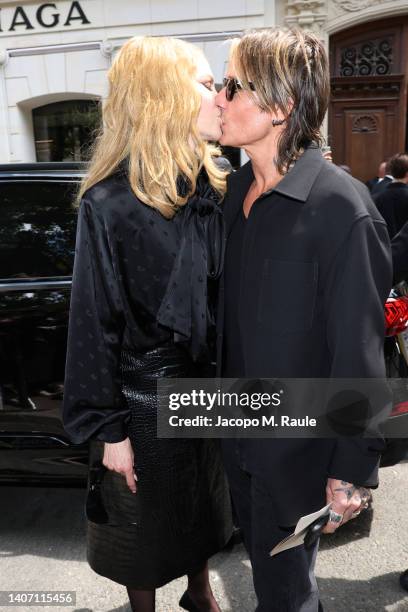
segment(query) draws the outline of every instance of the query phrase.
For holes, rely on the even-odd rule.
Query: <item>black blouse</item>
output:
[[[129,412],[118,382],[118,367],[122,348],[139,352],[150,349],[172,339],[186,346],[195,362],[209,360],[208,331],[215,321],[207,298],[208,278],[218,278],[223,263],[224,237],[222,214],[204,171],[198,179],[196,192],[172,219],[166,219],[159,211],[144,204],[134,195],[125,172],[119,171],[91,187],[83,196],[79,210],[72,287],[62,416],[64,428],[74,443],[81,443],[90,438],[115,443],[126,438],[125,425]]]

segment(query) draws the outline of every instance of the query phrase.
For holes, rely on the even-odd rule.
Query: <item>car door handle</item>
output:
[[[42,278],[34,278],[29,280],[15,279],[0,279],[0,293],[5,293],[17,291],[34,291],[70,288],[72,284],[72,277],[55,277],[49,278],[46,277]]]

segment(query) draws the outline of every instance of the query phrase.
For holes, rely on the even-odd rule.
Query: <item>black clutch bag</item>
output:
[[[108,524],[110,521],[103,499],[102,492],[102,483],[107,469],[103,464],[91,466],[89,472],[88,487],[86,499],[85,508],[87,519],[94,523],[103,524]]]
[[[141,511],[141,498],[142,494],[139,480],[136,494],[131,492],[126,482],[124,475],[108,469],[102,464],[103,452],[103,444],[98,441],[90,444],[88,483],[85,505],[85,513],[88,520],[96,524],[126,527],[140,525]],[[141,470],[137,470],[140,478]]]

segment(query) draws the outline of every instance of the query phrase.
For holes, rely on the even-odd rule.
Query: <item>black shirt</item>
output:
[[[242,257],[246,220],[242,206],[241,210],[236,219],[232,228],[227,245],[225,256],[224,270],[225,278],[225,314],[223,376],[227,378],[241,377],[244,370],[240,331],[238,321],[238,310],[240,299]]]
[[[255,201],[246,223],[242,254],[244,264],[240,268],[241,297],[238,314],[245,365],[243,377],[353,377],[360,378],[383,377],[385,373],[382,345],[384,337],[384,303],[388,296],[392,281],[391,255],[387,228],[364,185],[325,160],[317,148],[309,147],[278,185]],[[223,207],[227,228],[227,246],[247,192],[254,178],[251,162],[228,177],[228,193]],[[224,307],[223,303],[218,316],[218,348],[222,346],[224,334]],[[220,304],[227,298],[225,284],[229,282],[226,268],[221,281]]]
[[[259,197],[252,207],[246,223],[240,271],[241,286],[238,315],[244,364],[241,378],[379,378],[378,385],[385,376],[384,353],[384,305],[392,284],[391,255],[387,228],[364,185],[324,159],[316,146],[310,146],[275,188]],[[327,476],[367,486],[377,486],[379,453],[385,446],[380,436],[367,439],[308,439],[244,440],[245,461],[249,471],[265,476],[277,505],[278,520],[291,521],[318,508],[323,500]],[[223,207],[229,241],[236,218],[241,214],[243,201],[254,178],[251,161],[228,178],[227,198]],[[218,316],[218,374],[222,369],[223,341],[225,337],[226,321],[225,301],[230,300],[224,286],[230,282],[226,268],[221,280]]]
[[[172,219],[167,219],[158,210],[143,203],[135,196],[125,173],[118,172],[92,186],[83,196],[79,211],[69,321],[62,421],[66,431],[74,443],[81,443],[91,438],[109,442],[118,442],[126,438],[126,424],[130,411],[122,392],[118,376],[121,351],[142,352],[171,341],[183,344],[195,362],[208,351],[207,335],[212,319],[207,300],[207,276],[217,278],[221,267],[224,236],[221,210],[216,202],[217,198],[204,174],[198,176],[196,192]]]

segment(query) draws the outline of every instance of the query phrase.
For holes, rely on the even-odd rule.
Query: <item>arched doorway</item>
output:
[[[353,175],[364,181],[376,175],[378,164],[395,153],[406,150],[407,144],[407,78],[408,56],[408,16],[366,23],[335,34],[330,38],[331,100],[329,112],[329,141],[333,149],[335,164],[346,164],[351,167]]]
[[[100,121],[100,110],[98,100],[65,100],[38,107],[32,110],[36,155],[37,161],[82,161],[87,159],[89,155],[89,146]]]

